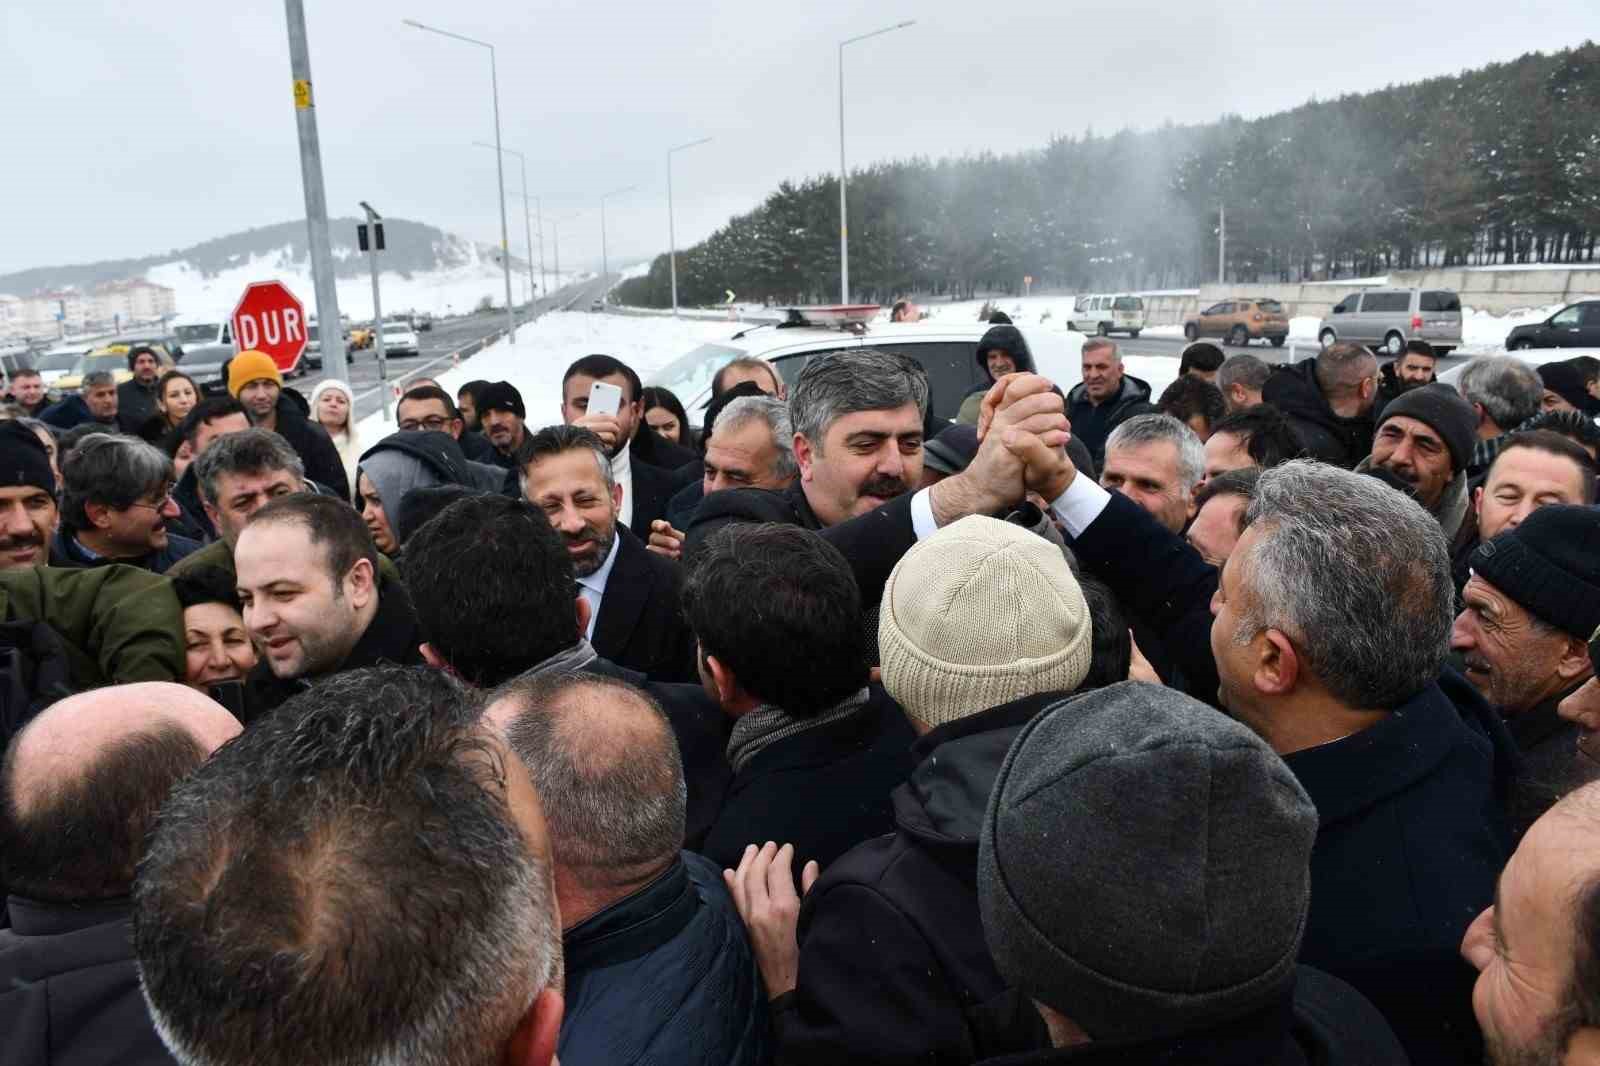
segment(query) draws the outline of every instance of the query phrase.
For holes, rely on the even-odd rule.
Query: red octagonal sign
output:
[[[231,315],[232,332],[236,352],[254,349],[270,355],[280,371],[287,375],[294,370],[307,344],[306,320],[302,303],[288,288],[278,281],[263,281],[249,284]]]

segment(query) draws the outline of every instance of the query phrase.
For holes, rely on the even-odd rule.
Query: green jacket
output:
[[[186,659],[181,608],[168,578],[131,566],[114,564],[90,569],[43,567],[0,571],[0,619],[42,621],[59,633],[68,647],[72,684],[77,691],[115,683],[185,680]]]

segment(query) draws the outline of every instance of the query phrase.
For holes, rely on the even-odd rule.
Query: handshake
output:
[[[1078,472],[1064,450],[1070,435],[1070,424],[1064,413],[1064,401],[1048,380],[1032,373],[1011,373],[1000,378],[983,399],[978,426],[979,450],[967,469],[932,486],[930,501],[935,520],[942,527],[970,514],[991,514],[1018,506],[1030,491],[1052,502],[1065,492]]]

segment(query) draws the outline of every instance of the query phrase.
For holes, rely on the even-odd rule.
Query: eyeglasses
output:
[[[136,507],[151,509],[159,512],[170,503],[177,507],[177,502],[172,494],[173,490],[170,486],[163,493],[160,499],[156,502],[138,501],[128,505],[130,509]]]
[[[399,430],[408,431],[424,430],[436,432],[444,431],[453,419],[441,416],[434,416],[424,419],[407,419],[399,422]]]

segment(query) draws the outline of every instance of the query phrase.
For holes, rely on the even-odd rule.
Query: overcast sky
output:
[[[908,18],[916,25],[846,49],[849,163],[1042,146],[1052,134],[1206,121],[1226,111],[1255,116],[1298,104],[1569,46],[1600,33],[1595,0],[1529,0],[1515,9],[1499,0],[1344,0],[1338,5],[1230,0],[796,0],[521,0],[306,0],[312,67],[330,211],[353,214],[359,201],[493,244],[499,237],[493,152],[470,146],[494,138],[486,51],[401,25],[403,15],[496,44],[504,143],[528,154],[528,182],[549,217],[585,213],[561,226],[563,264],[599,265],[599,194],[636,183],[638,190],[609,201],[607,216],[613,267],[666,250],[665,150],[706,135],[714,142],[675,156],[676,219],[680,247],[705,236],[734,213],[753,208],[778,181],[837,171],[837,41]],[[277,0],[8,0],[0,9],[4,61],[4,190],[0,197],[0,270],[157,253],[241,229],[302,217],[303,205],[283,4]],[[520,171],[507,169],[514,248],[521,254]]]

